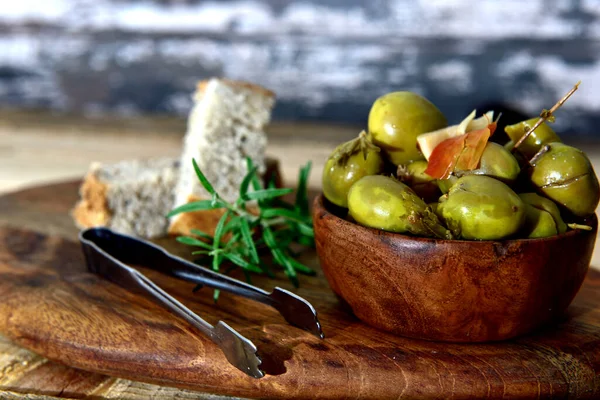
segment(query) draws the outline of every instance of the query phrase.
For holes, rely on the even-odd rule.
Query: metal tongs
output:
[[[221,320],[214,327],[162,289],[140,272],[126,264],[133,264],[146,267],[176,278],[229,292],[273,307],[291,324],[308,331],[321,338],[324,337],[315,309],[308,301],[284,289],[275,287],[271,293],[187,261],[171,254],[162,248],[149,242],[130,236],[116,233],[107,228],[93,228],[81,231],[79,235],[89,270],[100,275],[129,290],[140,291],[147,296],[194,326],[219,346],[229,362],[248,375],[257,378],[263,377],[264,373],[260,368],[261,360],[257,353],[257,346]]]

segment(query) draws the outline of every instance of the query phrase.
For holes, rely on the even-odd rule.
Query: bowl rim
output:
[[[313,213],[320,213],[322,209],[326,215],[344,225],[363,232],[381,236],[382,235],[397,240],[401,239],[409,241],[443,244],[449,243],[460,244],[480,245],[497,244],[509,245],[516,243],[539,243],[556,241],[574,236],[596,233],[598,226],[598,219],[596,213],[589,217],[592,228],[592,230],[588,231],[580,229],[570,230],[560,234],[541,238],[517,238],[497,240],[476,240],[454,239],[445,239],[421,237],[386,231],[381,229],[367,227],[341,218],[327,208],[326,204],[328,201],[321,191],[314,199],[313,208]]]

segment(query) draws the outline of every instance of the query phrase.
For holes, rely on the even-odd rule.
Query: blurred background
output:
[[[599,123],[600,91],[600,0],[363,0],[216,0],[20,0],[8,2],[0,9],[0,105],[82,113],[88,116],[154,114],[186,115],[191,105],[190,95],[197,80],[217,75],[256,82],[277,92],[278,102],[273,116],[278,120],[364,124],[370,105],[379,96],[394,89],[420,92],[437,105],[452,123],[461,119],[474,107],[499,102],[533,116],[559,99],[578,79],[584,81],[580,91],[562,110],[555,129],[574,135],[593,138]]]

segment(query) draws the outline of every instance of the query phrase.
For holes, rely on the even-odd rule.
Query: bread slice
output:
[[[173,207],[175,187],[179,176],[179,160],[172,158],[124,161],[108,165],[97,163],[92,164],[80,188],[80,200],[73,209],[72,215],[78,228],[108,227],[119,232],[147,238],[157,238],[167,235],[168,220],[164,217]],[[187,235],[191,229],[197,229],[212,235],[217,224],[224,210],[211,210],[207,211],[187,213],[185,218],[179,219],[179,233]],[[282,186],[279,161],[268,157],[266,161],[267,170],[263,178],[263,186],[272,180],[278,188]]]
[[[92,164],[80,189],[81,198],[73,210],[72,214],[77,226],[83,228],[102,226],[108,227],[118,232],[148,238],[162,237],[167,233],[168,220],[165,216],[172,208],[174,200],[174,189],[180,174],[179,160],[172,158],[160,158],[156,159],[124,161],[108,165],[97,163]]]
[[[199,181],[193,168],[192,159],[195,159],[198,165],[218,193],[227,201],[233,201],[237,198],[239,187],[247,171],[246,158],[250,156],[262,176],[266,171],[266,158],[265,154],[267,139],[264,128],[270,120],[272,108],[274,104],[274,94],[268,90],[257,85],[244,82],[221,79],[200,82],[194,97],[195,103],[188,120],[188,128],[184,140],[184,147],[181,158],[181,171],[175,191],[175,206],[210,197]],[[212,211],[181,214],[172,218],[169,228],[169,234],[189,234],[190,228],[196,227],[200,219],[217,220],[222,213]]]

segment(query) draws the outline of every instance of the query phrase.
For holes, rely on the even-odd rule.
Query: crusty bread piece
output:
[[[122,233],[150,238],[165,236],[169,222],[165,216],[172,209],[174,197],[174,189],[179,176],[179,160],[172,158],[161,158],[157,159],[123,161],[115,164],[105,165],[93,162],[80,189],[81,200],[76,204],[72,214],[78,227],[83,228],[105,226]]]
[[[167,220],[165,216],[173,207],[174,192],[179,173],[179,159],[165,159],[125,161],[110,165],[93,163],[80,188],[81,199],[71,212],[78,228],[109,227],[117,231],[142,237],[153,238],[165,236],[167,232]],[[188,234],[191,229],[197,229],[212,235],[217,224],[224,210],[208,210],[206,211],[186,213],[186,218],[179,219],[177,231],[172,234]],[[278,188],[282,186],[279,161],[271,158],[266,158],[267,170],[263,178],[263,185],[272,180]],[[190,197],[189,202],[199,198]]]
[[[220,79],[200,82],[195,95],[195,104],[190,114],[181,160],[181,170],[175,193],[175,207],[191,201],[208,198],[208,194],[201,185],[193,169],[192,159],[195,159],[201,169],[218,193],[227,201],[233,201],[237,198],[239,187],[247,171],[246,158],[250,156],[262,176],[266,170],[265,154],[267,139],[264,128],[269,122],[274,101],[274,94],[266,89],[250,83]],[[189,234],[189,229],[195,227],[199,220],[205,217],[208,219],[217,218],[215,213],[200,212],[181,214],[173,217],[169,227],[169,234]]]

